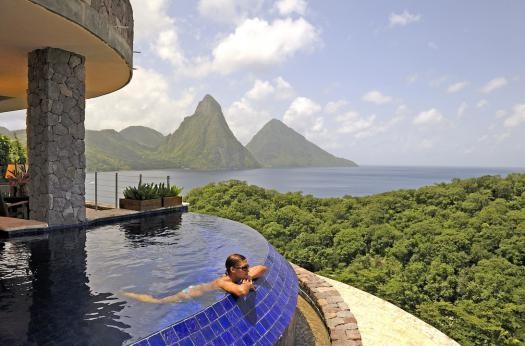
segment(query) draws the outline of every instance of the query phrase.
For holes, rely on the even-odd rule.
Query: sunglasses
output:
[[[234,266],[234,268],[243,270],[244,271],[248,271],[249,269],[249,265],[247,264],[248,265],[240,266]]]

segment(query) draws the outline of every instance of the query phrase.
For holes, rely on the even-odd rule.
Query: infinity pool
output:
[[[72,230],[56,231],[44,236],[0,241],[0,345],[42,344],[49,343],[55,344],[100,345],[128,344],[162,329],[199,311],[223,298],[225,294],[219,291],[211,292],[195,300],[170,304],[149,304],[131,300],[122,296],[122,291],[148,293],[157,296],[170,295],[192,285],[211,281],[224,273],[224,259],[231,253],[237,252],[247,256],[251,264],[264,263],[268,253],[268,245],[265,239],[249,227],[229,220],[193,213],[176,213],[93,228],[88,230]]]

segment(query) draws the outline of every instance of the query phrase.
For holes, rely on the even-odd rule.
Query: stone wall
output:
[[[358,329],[357,322],[353,314],[350,309],[336,289],[329,283],[303,268],[293,265],[299,281],[300,288],[315,305],[319,312],[328,330],[332,345],[358,346],[362,345],[361,335]]]
[[[107,21],[115,27],[122,37],[124,37],[130,47],[133,47],[133,14],[131,5],[129,0],[80,0],[82,1],[97,11],[101,15],[107,17]]]
[[[85,221],[85,145],[84,141],[85,133],[84,123],[85,115],[85,60],[82,56],[56,48],[47,48],[29,52],[28,81],[27,139],[28,146],[29,176],[29,202],[31,219],[47,222],[50,225],[75,224]]]

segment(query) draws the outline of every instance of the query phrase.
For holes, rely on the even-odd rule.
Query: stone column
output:
[[[29,53],[28,76],[28,90],[27,133],[29,173],[29,196],[30,218],[46,222],[50,225],[76,224],[85,221],[85,129],[84,125],[85,115],[85,58],[74,53],[55,48],[37,49]]]

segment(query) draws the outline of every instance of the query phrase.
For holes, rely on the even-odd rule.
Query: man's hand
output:
[[[253,283],[253,280],[250,278],[246,279],[243,279],[241,283],[242,285],[246,285],[249,289],[250,290],[251,290],[255,291],[255,287]]]

